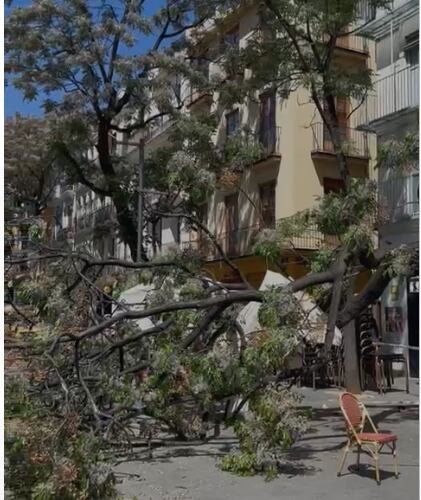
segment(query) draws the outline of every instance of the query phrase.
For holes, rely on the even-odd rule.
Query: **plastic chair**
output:
[[[375,475],[377,484],[380,484],[379,461],[379,456],[385,444],[390,449],[393,457],[395,470],[395,477],[399,476],[396,444],[397,436],[389,433],[379,433],[368,413],[365,407],[357,397],[350,393],[346,392],[340,395],[339,400],[341,410],[345,418],[348,440],[343,453],[338,470],[337,475],[340,476],[348,453],[353,449],[357,448],[357,467],[359,470],[361,450],[366,451],[371,455],[375,463]],[[373,432],[364,432],[365,423],[368,422]]]

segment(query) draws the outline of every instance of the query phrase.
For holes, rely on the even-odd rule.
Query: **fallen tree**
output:
[[[291,2],[267,2],[268,29],[283,36],[253,41],[247,51],[228,61],[246,69],[263,62],[239,94],[232,80],[220,87],[230,102],[242,102],[265,84],[287,97],[299,85],[307,86],[331,137],[344,190],[324,196],[314,208],[280,221],[276,227],[261,230],[253,250],[281,270],[284,251],[294,251],[308,273],[286,286],[274,287],[264,292],[253,290],[236,265],[223,250],[216,236],[199,220],[204,199],[217,187],[216,178],[222,173],[241,173],[253,158],[232,160],[247,141],[247,131],[242,131],[232,154],[214,150],[209,144],[215,126],[178,117],[178,134],[170,151],[158,152],[154,162],[170,199],[184,191],[195,195],[180,205],[150,207],[150,216],[182,218],[187,228],[201,233],[219,259],[239,275],[240,284],[217,283],[206,271],[206,255],[192,249],[175,249],[148,262],[135,255],[134,207],[130,176],[121,178],[120,162],[109,153],[108,132],[120,129],[119,113],[126,104],[148,106],[142,99],[146,90],[154,89],[158,81],[144,81],[119,95],[123,85],[120,73],[110,93],[106,75],[92,81],[86,76],[92,68],[101,73],[101,65],[88,31],[82,31],[82,45],[95,62],[82,61],[88,94],[73,81],[70,94],[84,99],[65,99],[56,109],[76,111],[76,120],[60,129],[59,151],[70,163],[75,180],[114,200],[122,235],[132,249],[133,260],[102,259],[74,249],[46,247],[39,238],[31,255],[6,259],[6,270],[28,263],[27,278],[16,284],[17,298],[32,307],[32,334],[18,334],[13,347],[24,360],[23,378],[8,377],[8,417],[40,432],[14,440],[9,452],[11,467],[8,483],[22,496],[38,487],[46,498],[56,498],[71,487],[90,498],[106,498],[112,485],[108,475],[88,490],[88,479],[96,472],[85,463],[95,449],[105,451],[111,443],[129,447],[139,436],[150,442],[157,432],[185,439],[204,436],[207,423],[223,422],[234,427],[240,442],[240,452],[225,459],[222,467],[244,475],[263,471],[270,476],[276,473],[282,450],[291,445],[305,428],[305,417],[296,409],[296,398],[290,390],[294,377],[287,369],[287,360],[302,346],[307,317],[293,293],[305,290],[328,315],[325,346],[319,363],[328,364],[334,328],[344,328],[381,294],[393,276],[409,274],[416,258],[410,248],[377,248],[375,236],[383,217],[374,180],[350,178],[345,145],[339,132],[335,99],[340,96],[363,97],[370,85],[369,74],[355,75],[342,72],[332,63],[337,38],[345,35],[343,28],[355,19],[354,2],[345,2],[342,10],[321,8],[326,2],[294,2],[301,8],[292,10]],[[9,39],[13,72],[29,94],[45,75],[16,65],[22,50],[29,64],[41,50],[43,63],[51,70],[50,36],[58,17],[73,29],[73,16],[46,3],[37,11],[15,12],[8,37],[18,24],[19,32],[41,14],[49,29],[39,45],[22,46],[18,38]],[[294,239],[312,228],[332,238],[309,258],[294,249]],[[259,321],[263,330],[247,337],[236,320],[241,307],[251,301],[260,302]],[[61,447],[58,456],[29,453],[40,448],[45,433],[52,448],[60,444],[69,421],[73,424],[75,445],[70,454]],[[120,292],[140,283],[150,288],[142,304],[128,305],[119,300]],[[154,27],[166,30],[179,23],[181,32],[192,24],[173,20],[171,11],[162,11]],[[131,62],[132,69],[148,73],[151,54]],[[114,313],[105,318],[95,305],[105,299],[113,304]],[[34,475],[25,470],[26,484],[16,484],[20,465],[35,468]],[[86,148],[96,144],[99,163],[91,164],[86,157]],[[85,2],[68,2],[69,10],[87,15]],[[355,288],[355,278],[365,271],[370,276],[362,290]],[[84,119],[91,126],[98,125],[94,140],[80,124]],[[73,162],[64,135],[75,147],[81,163]],[[309,30],[308,20],[317,13],[317,30]],[[58,73],[52,88],[63,86],[63,74]],[[113,24],[111,34],[118,44],[120,28]],[[145,117],[141,114],[137,129],[146,129]],[[153,326],[140,327],[140,319],[148,319]],[[106,458],[96,453],[92,467]],[[329,42],[323,39],[326,24],[330,31]],[[108,22],[113,13],[108,10],[103,22]],[[159,57],[165,70],[169,59]],[[47,430],[39,424],[51,420]],[[408,162],[406,153],[396,159]],[[75,116],[71,113],[63,115],[66,120]],[[186,135],[192,140],[185,146]]]

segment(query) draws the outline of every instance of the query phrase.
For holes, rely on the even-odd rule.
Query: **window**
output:
[[[345,184],[344,186],[344,181],[341,179],[329,178],[325,177],[324,176],[323,181],[324,194],[327,194],[331,192],[338,193],[339,193],[344,190]]]
[[[404,47],[405,57],[407,63],[412,66],[419,64],[419,32],[417,31],[405,37],[405,43]]]
[[[399,59],[399,54],[400,50],[399,43],[399,30],[394,30],[392,38],[389,34],[377,41],[376,46],[376,61],[377,69],[379,70],[392,64]]]
[[[262,184],[259,188],[260,204],[261,216],[264,226],[269,228],[274,227],[275,223],[275,203],[276,181],[271,181],[273,182]]]
[[[226,115],[226,133],[227,137],[234,135],[238,130],[240,125],[240,119],[239,110],[237,109]]]
[[[272,93],[273,94],[265,94],[260,97],[260,117],[259,140],[264,149],[269,153],[273,152],[275,148],[276,134],[276,95]]]

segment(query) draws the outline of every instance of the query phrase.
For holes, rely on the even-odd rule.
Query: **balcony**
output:
[[[369,22],[374,20],[376,16],[376,8],[372,6],[371,2],[368,0],[361,0],[359,1],[358,1],[356,9],[357,9],[357,16],[360,22],[360,23],[365,24]]]
[[[419,66],[415,65],[406,67],[389,75],[375,81],[373,85],[373,91],[367,98],[364,105],[356,116],[356,121],[358,126],[367,125],[398,113],[419,107]]]
[[[241,228],[231,232],[222,233],[216,236],[216,240],[228,257],[233,258],[248,256],[253,254],[253,247],[256,241],[257,234],[262,231],[262,226],[256,225],[251,227]],[[323,247],[334,248],[338,246],[339,242],[336,237],[324,235],[315,228],[309,228],[298,237],[292,238],[289,242],[288,248],[305,251],[313,251]],[[204,235],[193,240],[181,243],[182,249],[190,249],[196,251],[203,259],[211,261],[220,259],[221,257],[214,244],[208,236]],[[164,245],[163,251],[166,250]],[[168,245],[173,247],[175,245]]]
[[[339,37],[336,41],[336,48],[340,49],[354,52],[365,56],[369,54],[368,42],[367,38],[353,34],[348,34],[350,35],[346,35]]]
[[[379,182],[379,187],[378,187],[380,202],[384,208],[386,218],[390,224],[406,220],[419,218],[419,174],[405,176],[394,176]]]
[[[186,100],[186,107],[190,107],[201,104],[210,104],[212,100],[212,92],[206,89],[201,88],[191,85],[189,94]]]
[[[347,127],[342,127],[340,130],[342,141],[342,149],[347,157],[368,160],[369,156],[368,137],[367,132]],[[312,125],[313,139],[312,157],[317,158],[317,157],[334,156],[335,154],[333,144],[331,140],[330,135],[326,127],[323,123],[316,123]]]
[[[156,138],[165,132],[169,130],[173,123],[173,120],[167,114],[166,116],[162,116],[158,118],[148,130],[147,133],[146,140],[149,141]]]
[[[110,232],[110,224],[113,224],[115,218],[115,214],[113,205],[109,204],[97,210],[88,212],[78,217],[77,217],[75,226],[76,230],[76,239],[78,243],[86,237],[92,235],[94,231],[103,231]]]
[[[227,136],[225,146],[229,148],[228,141],[233,140],[233,141],[240,140],[242,146],[244,143],[244,148],[250,147],[250,162],[256,165],[266,162],[271,159],[277,159],[281,158],[281,127],[272,126],[268,127],[261,127],[257,132],[249,131],[242,131],[238,130]]]
[[[258,163],[263,161],[270,157],[281,157],[281,127],[271,126],[269,127],[262,127],[257,134],[254,135],[255,140],[257,141],[260,147],[260,157],[257,162]]]

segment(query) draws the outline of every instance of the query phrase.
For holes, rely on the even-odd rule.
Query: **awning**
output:
[[[124,303],[128,305],[132,305],[131,310],[138,311],[144,309],[144,303],[148,293],[152,291],[153,287],[150,285],[143,285],[139,284],[121,293],[119,297],[119,302]],[[135,321],[136,325],[142,330],[144,330],[153,327],[154,325],[150,318],[142,318]]]
[[[308,339],[316,343],[323,343],[325,339],[327,320],[327,315],[317,306],[309,295],[304,292],[296,292],[295,296],[298,300],[304,312],[308,314],[302,333],[303,337]],[[256,332],[262,329],[258,319],[258,312],[261,304],[256,302],[250,302],[239,312],[238,320],[246,335]],[[291,281],[282,275],[271,271],[267,271],[264,279],[259,289],[262,291],[266,290],[271,286],[288,285]],[[339,329],[335,327],[335,332],[333,345],[340,345],[342,335]]]

